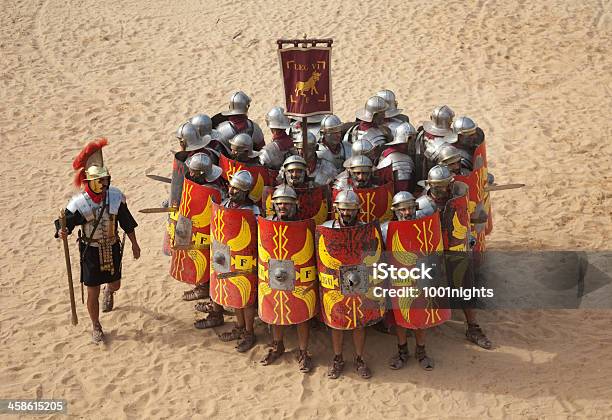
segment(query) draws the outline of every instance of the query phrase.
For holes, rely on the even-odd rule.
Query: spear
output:
[[[78,325],[78,319],[76,311],[76,307],[74,293],[72,273],[69,251],[68,241],[66,236],[62,237],[66,265],[68,282],[70,299],[71,311],[71,321],[72,325]],[[62,231],[65,231],[66,227],[66,219],[65,210],[61,208],[60,215],[60,222]]]

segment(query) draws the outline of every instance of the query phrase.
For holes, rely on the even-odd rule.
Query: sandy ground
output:
[[[527,182],[523,190],[499,192],[493,197],[495,230],[488,240],[489,249],[569,249],[606,251],[612,232],[611,154],[612,62],[612,5],[609,0],[569,1],[353,1],[342,4],[316,0],[306,5],[284,1],[115,1],[3,0],[0,10],[0,138],[2,146],[0,174],[2,225],[0,268],[0,398],[67,398],[71,416],[83,418],[295,417],[519,417],[611,417],[610,310],[548,310],[483,312],[480,320],[497,347],[485,352],[464,341],[461,316],[431,332],[428,349],[438,364],[433,372],[423,372],[414,361],[402,371],[389,371],[385,362],[395,349],[394,338],[371,332],[366,354],[375,375],[368,383],[358,379],[347,363],[348,373],[339,381],[329,381],[324,373],[331,354],[329,336],[323,331],[314,332],[311,343],[317,369],[307,377],[298,373],[291,354],[274,367],[258,366],[268,336],[259,324],[260,344],[246,355],[239,355],[209,332],[194,331],[192,305],[178,300],[185,287],[167,276],[169,261],[160,251],[163,217],[138,216],[142,259],[125,258],[123,289],[116,295],[116,310],[101,317],[110,343],[103,348],[91,345],[86,307],[78,305],[79,326],[70,327],[64,263],[60,244],[52,238],[51,223],[73,192],[71,162],[86,140],[105,135],[111,142],[104,152],[115,185],[126,192],[132,210],[157,205],[166,195],[166,186],[145,179],[144,172],[169,173],[176,126],[195,112],[215,113],[225,108],[229,92],[238,87],[252,96],[251,117],[263,125],[264,112],[282,100],[275,41],[279,37],[310,36],[334,38],[333,83],[336,114],[347,120],[377,89],[391,88],[413,121],[425,120],[435,105],[447,103],[459,114],[471,115],[487,133],[490,168],[500,182]],[[503,264],[497,264],[498,276],[510,275]],[[296,344],[293,332],[288,341],[290,349]],[[344,352],[348,360],[353,350],[349,344]]]

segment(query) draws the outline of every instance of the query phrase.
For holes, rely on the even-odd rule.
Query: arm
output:
[[[126,233],[131,242],[134,259],[139,259],[141,251],[135,234],[135,228],[138,226],[137,223],[131,214],[125,202],[122,202],[119,207],[117,218],[120,226]]]
[[[55,231],[54,238],[62,238],[66,237],[71,234],[73,230],[76,226],[84,224],[86,221],[84,217],[77,211],[73,213],[69,210],[65,209],[66,221],[66,230],[64,231],[61,230],[59,218],[54,221]]]

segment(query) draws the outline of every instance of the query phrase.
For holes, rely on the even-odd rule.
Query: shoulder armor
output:
[[[250,210],[255,214],[253,215],[258,216],[261,214],[260,210],[258,206],[253,204],[254,205],[250,205],[244,206],[241,208]]]
[[[430,197],[426,195],[421,195],[416,201],[418,205],[417,215],[416,213],[417,218],[420,218],[428,216],[433,215],[437,209],[437,207]]]
[[[95,217],[94,210],[97,206],[91,199],[86,192],[80,192],[72,197],[67,206],[66,209],[73,213],[78,212],[88,221],[94,220]]]
[[[335,180],[333,181],[332,188],[335,189],[339,190],[347,188],[349,185],[348,181],[349,177],[348,172],[345,170],[336,176]]]
[[[378,169],[382,169],[390,165],[392,166],[392,170],[396,173],[396,180],[410,180],[414,171],[414,163],[412,159],[409,155],[403,153],[397,152],[393,152],[380,161],[377,167]]]
[[[367,140],[375,146],[386,144],[391,136],[390,129],[386,127],[382,127],[378,128],[374,127],[369,129],[365,133],[361,138]]]
[[[238,134],[232,125],[229,121],[223,121],[217,126],[217,130],[219,138],[218,138],[229,150],[229,140]]]
[[[385,221],[381,223],[380,224],[380,228],[382,236],[382,241],[384,245],[386,243],[388,231],[389,221]]]
[[[398,119],[396,118],[398,117],[395,117],[390,120],[391,121],[385,122],[385,126],[389,128],[392,134],[395,135],[396,128],[404,122]]]
[[[121,203],[127,203],[124,195],[118,188],[111,186],[107,191],[109,203],[109,213],[114,215],[118,215],[118,210]]]
[[[337,176],[338,172],[334,164],[324,159],[319,159],[315,170],[313,174],[310,174],[314,179],[315,184],[322,185],[327,185],[331,183],[335,178]]]
[[[279,169],[282,165],[286,156],[286,153],[281,151],[277,143],[273,142],[265,145],[260,152],[259,159],[261,164],[265,166],[275,170]]]

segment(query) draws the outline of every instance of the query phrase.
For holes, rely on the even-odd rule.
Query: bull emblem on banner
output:
[[[305,92],[309,92],[310,95],[314,94],[320,94],[316,88],[316,83],[319,81],[321,74],[315,70],[310,77],[306,82],[302,81],[298,81],[295,86],[294,93],[296,96],[300,95],[306,97]]]

